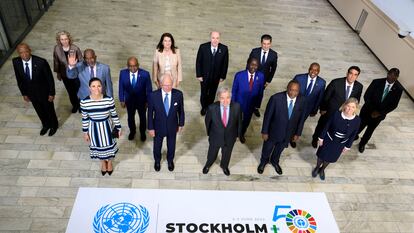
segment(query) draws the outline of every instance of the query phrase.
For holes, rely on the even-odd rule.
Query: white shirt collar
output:
[[[293,100],[293,104],[295,104],[297,97],[293,98],[293,99],[289,97],[288,93],[286,93],[287,99],[287,103],[289,104],[291,100]]]
[[[348,117],[342,112],[341,113],[341,117],[344,119],[349,120],[353,120],[355,118],[356,114],[352,115],[354,116]]]

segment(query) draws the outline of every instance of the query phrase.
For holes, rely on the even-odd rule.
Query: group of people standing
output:
[[[357,117],[357,110],[363,87],[357,80],[360,73],[359,67],[353,65],[349,68],[345,77],[332,80],[326,88],[326,81],[319,76],[320,68],[319,63],[312,63],[307,73],[297,75],[288,83],[286,91],[274,94],[270,97],[264,113],[261,133],[263,141],[261,157],[257,170],[258,174],[263,174],[266,164],[271,163],[278,175],[283,173],[279,163],[281,153],[290,144],[294,149],[301,135],[305,120],[310,116],[316,116],[319,109],[320,117],[312,138],[311,145],[317,149],[317,164],[312,173],[313,178],[319,174],[321,180],[325,179],[324,171],[329,163],[336,162],[341,154],[351,148],[353,141],[357,139],[362,130],[367,127],[358,148],[362,154],[374,130],[389,112],[393,111],[398,105],[403,89],[398,81],[399,71],[396,67],[389,70],[387,78],[373,80],[364,96],[365,104]],[[241,143],[246,143],[245,135],[253,115],[261,118],[260,109],[265,90],[274,77],[277,66],[278,55],[271,47],[272,37],[266,34],[261,37],[261,46],[252,50],[247,60],[245,69],[236,73],[231,90],[226,87],[219,87],[219,83],[226,79],[229,60],[228,47],[220,42],[220,33],[215,31],[210,33],[210,42],[201,44],[197,52],[196,65],[196,78],[200,84],[200,114],[205,117],[205,124],[209,142],[207,160],[202,171],[206,175],[221,150],[222,156],[220,166],[226,176],[230,175],[229,164],[233,147],[238,137]],[[173,171],[177,131],[181,131],[185,123],[184,102],[183,92],[178,89],[183,78],[181,56],[171,33],[164,33],[156,47],[153,60],[152,79],[149,72],[139,67],[139,62],[135,56],[127,59],[127,68],[121,70],[119,76],[119,99],[122,108],[126,108],[128,113],[129,140],[134,140],[136,133],[135,115],[138,111],[140,138],[142,142],[146,141],[146,130],[153,140],[154,171],[160,171],[162,157],[161,153],[164,137],[167,141],[167,162],[169,171]],[[101,159],[101,175],[113,173],[112,160],[118,151],[115,138],[121,136],[121,126],[115,107],[111,75],[109,66],[98,61],[94,50],[86,49],[83,53],[73,42],[71,35],[66,30],[56,34],[56,44],[53,54],[54,70],[59,81],[63,81],[72,105],[72,113],[81,112],[84,140],[89,143],[91,158]],[[49,130],[49,136],[53,136],[57,131],[58,123],[53,103],[55,92],[54,78],[49,65],[45,59],[32,55],[30,47],[24,43],[17,45],[18,57],[12,59],[18,86],[25,101],[32,103],[42,123],[41,135],[45,135]]]

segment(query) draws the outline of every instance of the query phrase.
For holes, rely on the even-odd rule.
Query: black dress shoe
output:
[[[42,136],[46,134],[49,129],[50,128],[42,128],[40,132],[41,137]]]
[[[318,139],[315,140],[314,138],[311,143],[313,148],[317,148],[318,144]]]
[[[321,170],[319,173],[320,178],[321,180],[325,180],[325,175],[324,170]]]
[[[169,171],[173,171],[174,169],[174,165],[173,161],[169,162],[168,163],[168,169]]]
[[[241,137],[239,138],[241,143],[244,144],[246,141],[244,134],[243,136],[239,136]]]
[[[103,177],[107,172],[108,171],[102,171],[101,169],[101,173]]]
[[[48,136],[52,136],[57,132],[57,128],[50,128],[50,130]]]
[[[201,109],[200,114],[203,116],[207,115],[206,114],[206,109]]]
[[[274,167],[277,174],[282,175],[283,173],[281,168],[279,164],[273,164]]]
[[[209,171],[209,167],[208,166],[204,166],[203,171],[202,169],[203,174],[207,174]]]
[[[315,169],[313,169],[312,173],[312,177],[314,177],[315,178],[319,172],[319,168],[315,167]]]
[[[143,142],[147,141],[146,140],[146,134],[144,133],[142,134],[141,135],[140,140]]]
[[[222,167],[223,172],[226,176],[230,176],[230,172],[228,168],[224,168]]]
[[[110,177],[113,172],[113,169],[112,171],[107,171],[107,172]]]
[[[296,148],[297,145],[296,142],[290,141],[290,145],[292,148]]]
[[[158,170],[159,172],[161,167],[160,163],[161,162],[155,162],[154,166],[154,170],[158,172]]]
[[[261,174],[264,172],[264,169],[266,165],[265,163],[260,163],[257,169],[257,171],[260,175]]]
[[[363,153],[365,149],[365,145],[360,143],[358,147],[359,152],[362,153]]]
[[[135,134],[137,133],[133,132],[130,132],[128,136],[128,140],[131,140],[129,141],[134,140]]]
[[[260,113],[259,109],[256,108],[253,113],[255,113],[253,114],[257,117],[260,117],[261,116]]]
[[[71,111],[72,113],[76,113],[77,112],[79,107],[77,106],[73,106],[72,110]]]

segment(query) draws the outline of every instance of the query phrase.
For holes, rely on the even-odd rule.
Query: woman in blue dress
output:
[[[82,100],[80,104],[82,116],[82,127],[84,140],[90,144],[90,157],[93,159],[101,159],[101,172],[103,176],[107,173],[111,175],[113,171],[112,160],[118,151],[118,148],[115,141],[112,136],[112,123],[118,131],[118,136],[121,136],[121,126],[115,107],[114,100],[113,98],[102,94],[102,84],[100,79],[96,78],[92,78],[89,82],[90,96]]]
[[[320,136],[319,137],[319,147],[316,154],[318,158],[316,166],[312,172],[312,177],[316,177],[318,173],[321,180],[325,180],[325,175],[324,170],[329,164],[337,161],[342,153],[349,151],[356,135],[357,135],[360,123],[360,118],[356,114],[358,106],[358,99],[351,97],[342,104],[341,108],[330,118]]]

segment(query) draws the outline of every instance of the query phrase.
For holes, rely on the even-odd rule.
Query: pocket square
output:
[[[174,106],[177,106],[179,104],[176,102],[175,101]]]

